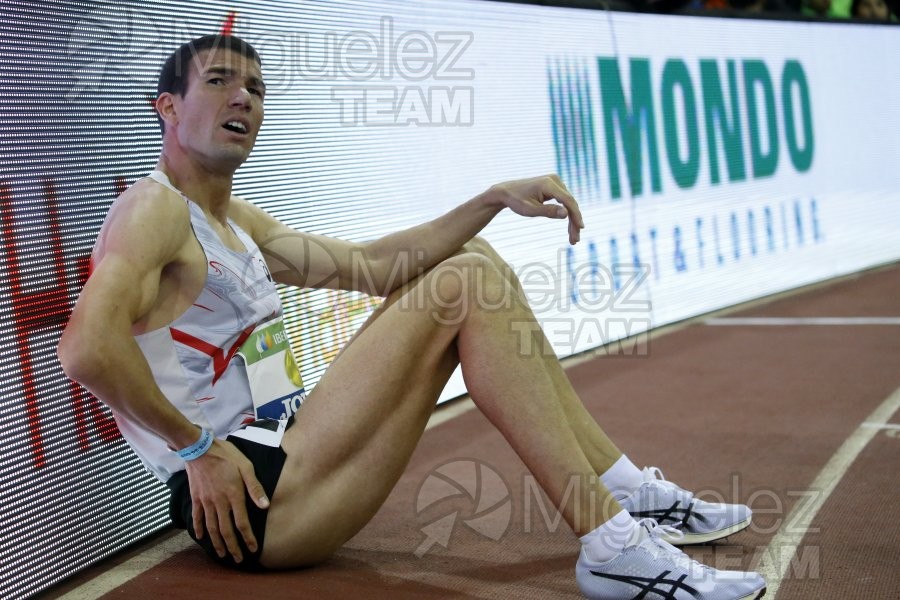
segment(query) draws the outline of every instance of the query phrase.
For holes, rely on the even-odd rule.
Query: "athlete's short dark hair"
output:
[[[157,89],[157,98],[162,94],[167,92],[184,97],[188,86],[188,78],[190,63],[198,54],[206,50],[223,48],[237,53],[256,62],[261,66],[261,59],[258,53],[250,44],[235,36],[215,34],[200,37],[185,43],[173,52],[165,61],[160,72]],[[161,129],[164,134],[165,124],[161,117],[157,114]]]

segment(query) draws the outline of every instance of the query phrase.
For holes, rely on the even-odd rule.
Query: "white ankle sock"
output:
[[[639,469],[623,454],[609,469],[600,476],[601,481],[610,491],[617,500],[621,500],[629,496],[641,486],[644,480],[642,471]]]
[[[606,562],[612,559],[622,551],[631,539],[637,526],[636,522],[627,511],[622,510],[596,529],[580,538],[583,545],[583,550],[590,561],[597,563]]]

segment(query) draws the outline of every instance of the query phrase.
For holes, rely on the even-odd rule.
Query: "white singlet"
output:
[[[259,417],[286,418],[292,415],[306,395],[283,328],[280,298],[258,247],[250,236],[229,219],[229,224],[247,251],[235,251],[225,246],[210,225],[201,207],[176,190],[162,171],[153,171],[148,177],[180,194],[189,208],[192,228],[207,257],[207,278],[201,293],[190,307],[168,326],[135,336],[136,341],[151,368],[155,381],[168,400],[192,423],[212,430],[220,439]],[[113,412],[121,433],[149,469],[163,482],[184,467],[184,463],[157,435],[122,415]]]

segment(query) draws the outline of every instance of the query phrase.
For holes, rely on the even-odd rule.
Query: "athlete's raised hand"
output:
[[[569,244],[576,244],[580,239],[580,231],[585,225],[577,202],[558,176],[554,174],[532,178],[505,182],[492,186],[490,192],[496,201],[511,209],[515,213],[529,217],[540,216],[551,218],[568,218]],[[550,200],[555,200],[559,203],[546,203]]]
[[[204,536],[204,529],[209,536],[218,555],[224,557],[227,550],[238,563],[243,559],[235,529],[240,533],[248,549],[252,552],[257,551],[257,543],[248,518],[245,501],[245,488],[256,505],[262,509],[268,509],[269,501],[262,486],[256,477],[252,463],[230,442],[215,439],[212,447],[202,456],[185,464],[189,480],[192,503],[193,528],[199,540]]]

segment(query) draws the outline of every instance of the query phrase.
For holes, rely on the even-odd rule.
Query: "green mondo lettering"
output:
[[[795,60],[788,60],[785,65],[782,75],[781,89],[786,139],[789,154],[794,168],[799,172],[808,171],[812,163],[814,151],[814,135],[812,121],[809,86],[801,64]],[[795,118],[794,93],[796,87],[799,98],[799,107],[804,147],[800,146]]]
[[[695,94],[689,72],[684,62],[677,59],[671,59],[666,62],[662,78],[662,108],[667,156],[672,176],[680,188],[689,188],[694,186],[698,177],[700,165],[700,146]],[[678,117],[676,105],[676,88],[680,89],[682,101],[684,130],[683,135],[678,126]],[[682,159],[679,144],[680,139],[685,139],[687,143],[687,155]]]
[[[628,81],[624,86],[619,57],[598,57],[597,62],[610,199],[617,202],[626,193],[632,197],[662,192],[659,145],[664,143],[669,174],[680,189],[695,188],[702,168],[708,167],[711,185],[776,176],[785,145],[794,169],[801,173],[811,169],[815,147],[809,82],[801,64],[796,60],[785,61],[780,80],[763,59],[700,59],[698,72],[692,72],[683,58],[669,58],[663,65],[660,82],[652,81],[649,58],[628,58]],[[565,64],[549,71],[554,141],[560,171],[573,177],[592,190],[599,190],[598,163],[601,159],[594,135],[595,116],[588,75],[581,67]],[[657,137],[656,116],[661,117],[661,139]]]
[[[721,139],[730,181],[740,181],[746,178],[743,149],[736,69],[734,60],[727,61],[731,110],[730,119],[726,109],[717,62],[712,59],[705,59],[700,61],[706,132],[710,169],[711,183],[716,184],[720,183],[718,139]]]
[[[748,118],[751,155],[754,178],[770,176],[776,171],[779,155],[779,144],[774,87],[768,70],[764,62],[757,60],[744,60],[743,65],[745,94]],[[760,108],[757,103],[758,95],[757,90],[762,90],[767,151],[764,151],[761,136],[762,130],[760,122]]]
[[[630,62],[631,102],[630,110],[625,97],[618,65],[616,58],[599,57],[598,64],[611,194],[612,199],[618,199],[622,196],[619,168],[619,160],[617,138],[621,139],[632,198],[641,195],[643,191],[644,152],[642,140],[646,138],[652,191],[661,192],[661,182],[650,76],[650,64],[648,59],[632,58]]]

